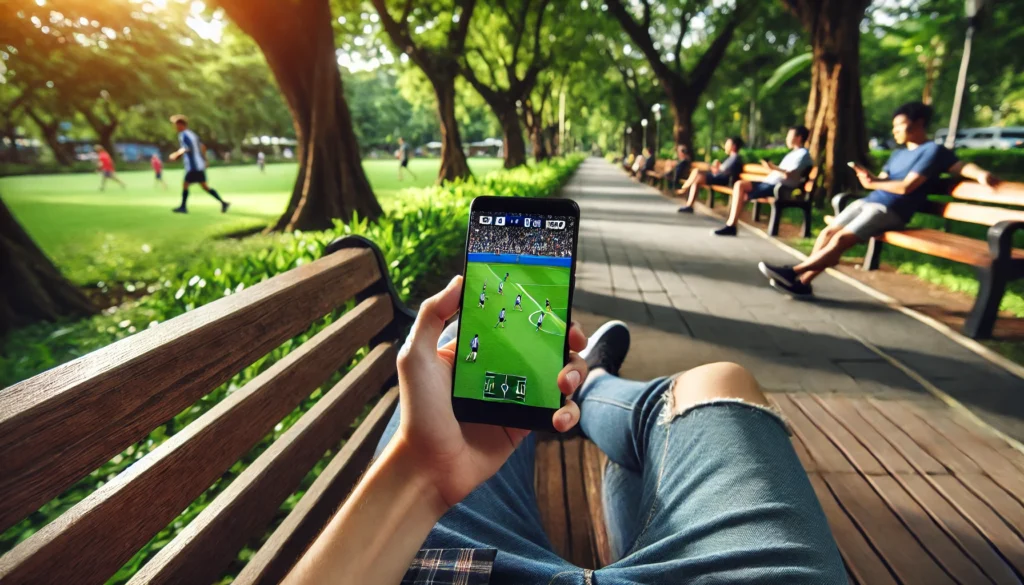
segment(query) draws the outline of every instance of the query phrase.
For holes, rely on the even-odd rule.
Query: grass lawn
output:
[[[550,266],[470,262],[467,270],[457,354],[455,396],[501,402],[521,403],[530,406],[557,409],[560,405],[560,392],[556,384],[557,373],[561,370],[566,326],[570,269]],[[466,361],[470,353],[471,339],[479,334],[479,348],[476,361]],[[552,312],[546,315],[539,331],[536,324],[544,308],[545,298],[551,301]],[[498,295],[498,284],[507,272],[511,273],[502,294]],[[479,308],[479,298],[485,282],[487,286],[484,308]],[[504,326],[497,325],[501,308],[507,309]],[[522,311],[514,309],[516,294],[522,294]]]
[[[56,174],[0,178],[0,196],[22,225],[42,248],[77,283],[86,284],[99,272],[88,268],[96,262],[134,262],[134,257],[162,251],[182,253],[182,248],[194,247],[213,237],[267,225],[283,212],[297,173],[297,164],[269,164],[264,175],[254,166],[213,167],[208,174],[210,184],[232,205],[227,214],[220,213],[218,204],[196,185],[191,190],[188,215],[171,214],[171,209],[180,203],[180,186],[184,171],[177,165],[165,169],[166,190],[155,185],[150,171],[130,171],[118,174],[127,185],[126,189],[109,182],[105,193],[98,190],[99,174]],[[377,196],[384,207],[402,188],[427,186],[434,182],[440,163],[439,159],[412,159],[410,165],[417,179],[397,180],[397,160],[365,160],[364,167]],[[502,159],[474,158],[469,161],[474,174],[483,175],[501,167]]]

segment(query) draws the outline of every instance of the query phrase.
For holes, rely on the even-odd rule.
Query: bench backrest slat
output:
[[[984,206],[966,203],[951,202],[946,203],[930,201],[922,210],[928,213],[952,220],[990,226],[1002,221],[1024,221],[1024,210],[1009,209],[1005,208]]]
[[[393,342],[386,342],[377,346],[351,371],[246,469],[180,533],[132,578],[128,585],[171,583],[214,583],[253,535],[262,531],[275,515],[284,499],[295,490],[306,473],[323,455],[326,450],[340,442],[343,432],[362,411],[369,399],[379,394],[382,387],[394,373],[396,353]]]
[[[323,529],[366,468],[398,402],[398,388],[394,387],[380,399],[343,447],[334,457],[267,541],[252,557],[234,581],[234,585],[276,585],[281,582],[313,540]]]
[[[355,351],[366,344],[393,319],[393,304],[385,294],[368,298],[238,390],[232,393],[178,433],[8,553],[0,558],[0,581],[48,583],[102,584],[159,530],[163,528],[316,388],[349,360]],[[234,345],[249,343],[249,339],[237,336]],[[329,285],[343,287],[342,283],[334,282]]]
[[[950,193],[955,199],[1015,206],[1024,206],[1024,184],[1020,183],[1004,182],[994,189],[972,181],[962,181],[953,188]]]
[[[0,530],[5,530],[149,433],[276,346],[306,329],[309,324],[382,277],[372,250],[342,250],[245,290],[221,299],[0,391],[0,502]]]

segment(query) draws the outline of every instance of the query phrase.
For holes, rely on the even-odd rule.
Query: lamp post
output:
[[[710,162],[713,144],[714,124],[714,117],[713,113],[715,105],[712,100],[707,100],[706,107],[708,111],[709,123],[709,137],[708,148],[705,157],[705,162]]]
[[[633,129],[631,126],[627,126],[626,132],[627,136],[627,145],[628,143],[630,147],[629,149],[631,152],[631,144],[629,144],[631,140],[631,136]],[[629,152],[625,155],[628,156]]]
[[[646,131],[648,123],[648,120],[645,118],[641,120],[642,132],[642,137],[641,150],[647,146],[646,141]]]
[[[660,128],[661,110],[662,106],[658,103],[651,107],[654,114],[655,122],[655,129],[656,141],[653,155],[656,160],[660,149]]]
[[[944,144],[949,149],[954,148],[959,121],[971,52],[972,42],[976,27],[978,14],[985,0],[965,0],[965,10],[967,18],[967,27],[963,53],[959,71],[954,100],[947,134]]]

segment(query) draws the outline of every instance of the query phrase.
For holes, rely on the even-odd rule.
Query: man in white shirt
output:
[[[209,187],[206,176],[206,149],[197,135],[188,128],[188,119],[183,115],[175,115],[170,118],[171,122],[175,124],[178,134],[180,148],[168,157],[172,161],[182,158],[184,163],[185,175],[183,183],[182,200],[180,206],[171,211],[178,213],[187,213],[186,205],[189,193],[189,186],[194,183],[199,183],[203,189],[220,203],[222,213],[227,211],[230,204],[222,199],[214,188]]]
[[[722,236],[736,236],[736,225],[740,211],[747,201],[775,197],[776,186],[781,185],[785,188],[794,188],[799,186],[806,178],[814,164],[805,145],[810,131],[804,126],[797,125],[789,129],[786,138],[786,146],[791,149],[778,166],[762,159],[761,163],[771,171],[762,182],[754,182],[742,180],[733,183],[733,193],[730,200],[731,210],[725,227],[715,230],[712,234]]]

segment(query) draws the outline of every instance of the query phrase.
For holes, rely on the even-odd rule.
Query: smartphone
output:
[[[452,392],[452,406],[457,420],[553,432],[552,415],[565,401],[557,385],[557,375],[569,359],[568,335],[575,280],[579,209],[573,200],[484,196],[472,201],[466,244],[466,251]]]

